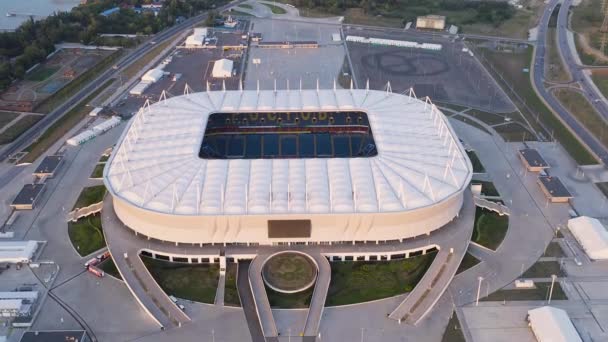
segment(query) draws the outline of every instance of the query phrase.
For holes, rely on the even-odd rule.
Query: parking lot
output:
[[[343,42],[332,42],[332,34],[341,32],[338,25],[322,24],[279,20],[259,19],[253,19],[250,32],[261,33],[263,42],[301,41],[315,41],[319,43],[319,48],[291,48],[287,49],[273,48],[260,48],[252,46],[249,51],[245,79],[245,89],[256,89],[259,80],[260,89],[274,89],[275,79],[278,89],[287,89],[288,80],[290,89],[299,89],[301,79],[302,87],[307,89],[316,88],[318,78],[320,88],[331,88],[339,74],[345,61],[345,54]]]
[[[513,105],[482,67],[467,51],[463,51],[464,46],[462,42],[436,36],[432,41],[420,35],[409,35],[408,33],[372,32],[346,27],[344,34],[348,35],[432,43],[442,45],[442,49],[438,51],[411,48],[384,46],[351,42],[347,43],[354,74],[357,79],[359,87],[364,87],[367,81],[372,89],[383,89],[390,80],[393,92],[402,92],[412,87],[418,97],[428,96],[435,101],[466,105],[495,112],[510,112],[516,109]]]

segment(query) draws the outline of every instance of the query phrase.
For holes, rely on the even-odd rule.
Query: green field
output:
[[[484,173],[485,171],[485,167],[484,169],[483,165],[474,151],[466,151],[469,158],[472,164],[474,173]]]
[[[233,9],[234,10],[223,12],[223,13],[227,15],[238,16],[242,16],[240,17],[247,16],[252,16],[251,14],[244,12]]]
[[[6,144],[11,142],[37,122],[43,117],[39,115],[27,115],[22,117],[10,127],[5,130],[4,132],[0,133],[0,145]]]
[[[70,240],[75,248],[81,256],[86,256],[106,246],[105,238],[103,234],[100,215],[97,214],[82,218],[75,222],[68,222],[68,233]]]
[[[489,67],[488,69],[520,110],[526,117],[536,130],[543,130],[536,123],[536,115],[551,130],[553,130],[554,136],[564,147],[575,161],[580,165],[593,164],[598,163],[592,155],[545,105],[535,92],[531,82],[529,72],[522,72],[525,68],[530,69],[533,52],[533,50],[530,46],[525,49],[525,52],[515,53],[493,50],[483,47],[478,49],[478,55],[483,63]],[[521,99],[513,95],[499,75],[501,75],[507,83],[513,87]],[[544,134],[547,138],[551,135],[549,131]]]
[[[0,130],[9,123],[13,120],[17,118],[20,114],[18,113],[8,112],[0,111]]]
[[[575,116],[577,120],[591,132],[604,146],[608,146],[608,125],[604,119],[600,115],[587,100],[583,95],[575,91],[571,91],[564,89],[559,89],[553,92],[556,97],[569,112]]]
[[[470,268],[474,267],[476,265],[481,261],[479,260],[469,253],[467,252],[457,270],[456,274],[462,273]]]
[[[442,338],[441,342],[466,342],[462,329],[457,316],[456,312],[453,312]]]
[[[592,73],[592,79],[595,84],[601,92],[605,97],[608,97],[608,73],[604,72],[597,71]]]
[[[536,137],[527,129],[520,124],[521,123],[513,122],[503,125],[495,126],[494,129],[506,142],[536,141]]]
[[[48,128],[37,140],[25,149],[29,153],[21,160],[24,162],[33,162],[41,155],[52,145],[60,139],[77,124],[90,113],[91,108],[86,105],[91,101],[105,89],[115,81],[113,80],[109,80],[96,91],[82,101],[71,110],[65,114]]]
[[[286,10],[281,7],[272,4],[266,3],[260,3],[262,4],[269,8],[272,12],[274,14],[285,14],[287,13]]]
[[[214,303],[219,276],[219,264],[188,264],[176,263],[154,259],[142,256],[141,258],[150,273],[164,291],[169,295],[173,295],[179,298],[205,303]]]
[[[103,176],[103,172],[105,165],[106,164],[97,164],[94,169],[90,177],[91,178],[100,178]]]
[[[305,308],[309,307],[314,287],[308,289],[297,293],[289,294],[281,293],[274,291],[270,288],[266,286],[266,292],[268,296],[269,302],[272,308],[290,309]]]
[[[479,300],[484,301],[542,301],[548,299],[550,287],[550,282],[544,283],[538,283],[537,281],[535,289],[510,289],[506,290],[502,289],[490,294]],[[559,282],[555,282],[551,300],[564,300],[568,299]],[[482,292],[485,296],[484,288],[484,285],[482,282]]]
[[[504,118],[504,114],[501,115],[480,110],[476,109],[468,109],[465,113],[476,118],[485,123],[491,126],[497,124],[505,122]],[[517,113],[509,115],[511,116],[520,115]]]
[[[553,241],[551,242],[550,242],[543,255],[545,257],[564,257],[565,255],[561,247],[558,242],[554,241]]]
[[[424,255],[401,260],[383,261],[379,262],[371,261],[367,262],[359,261],[331,262],[332,275],[326,302],[326,306],[344,305],[369,301],[390,297],[412,291],[433,261],[435,257],[435,252]]]
[[[507,233],[508,227],[508,216],[505,215],[501,216],[494,212],[479,207],[476,208],[475,227],[472,237],[472,241],[490,249],[495,250],[499,247]]]
[[[120,280],[122,280],[122,278],[118,270],[117,269],[115,264],[112,258],[110,258],[105,261],[100,264],[99,263],[99,268],[105,272],[105,273],[114,277]]]
[[[560,277],[565,275],[563,271],[560,268],[559,262],[555,261],[539,261],[534,264],[527,270],[522,274],[521,278],[549,278],[553,275]]]
[[[79,208],[83,208],[88,206],[102,201],[104,196],[106,192],[106,189],[104,185],[98,185],[100,186],[85,187],[81,192],[75,204],[74,205],[73,210]]]
[[[240,299],[237,288],[237,279],[238,263],[228,263],[226,270],[225,281],[224,304],[228,306],[241,306]]]
[[[38,66],[35,70],[31,72],[24,77],[25,80],[39,82],[43,81],[47,79],[59,70],[61,68],[58,66]]]
[[[249,4],[239,4],[238,7],[241,7],[247,9],[253,9],[253,6]]]

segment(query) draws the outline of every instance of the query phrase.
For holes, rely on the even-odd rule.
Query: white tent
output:
[[[121,120],[119,116],[113,116],[113,117],[97,125],[92,128],[93,131],[98,134],[102,134],[106,132],[112,128],[115,127],[120,124]]]
[[[132,95],[142,95],[147,88],[149,87],[150,83],[144,82],[140,82],[131,89],[129,93]]]
[[[608,232],[599,220],[585,216],[582,216],[568,220],[568,228],[578,241],[591,259],[596,260],[608,259]]]
[[[187,37],[185,43],[186,47],[199,47],[204,45],[204,41],[208,34],[208,29],[206,28],[194,28],[193,34]]]
[[[67,140],[67,144],[74,146],[77,146],[96,137],[97,134],[92,130],[85,130],[79,134]]]
[[[152,83],[156,82],[161,79],[164,75],[164,73],[162,69],[158,68],[154,68],[146,72],[141,78],[142,82],[147,82]]]
[[[222,59],[215,61],[214,66],[212,72],[212,76],[216,78],[222,78],[231,77],[232,75],[233,65],[233,61],[228,59]]]
[[[529,324],[536,338],[540,342],[582,342],[580,337],[568,315],[564,310],[549,306],[539,307],[528,311],[528,318]]]
[[[5,263],[17,263],[21,262],[26,263],[30,262],[36,251],[38,245],[36,241],[31,240],[27,241],[0,241],[0,262]]]

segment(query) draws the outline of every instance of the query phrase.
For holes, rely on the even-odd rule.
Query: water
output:
[[[35,19],[40,19],[49,15],[56,11],[69,11],[72,7],[77,6],[80,2],[80,0],[0,0],[0,31],[7,30],[14,30],[24,21],[28,19],[28,16],[20,15],[21,14],[31,14],[35,15]],[[6,17],[7,12],[15,13],[18,15],[11,17]]]

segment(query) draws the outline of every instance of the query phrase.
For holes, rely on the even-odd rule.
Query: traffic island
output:
[[[262,271],[263,279],[267,287],[277,292],[289,294],[304,291],[314,285],[318,271],[316,264],[311,258],[304,254],[299,252],[280,252],[270,257],[264,264]]]

